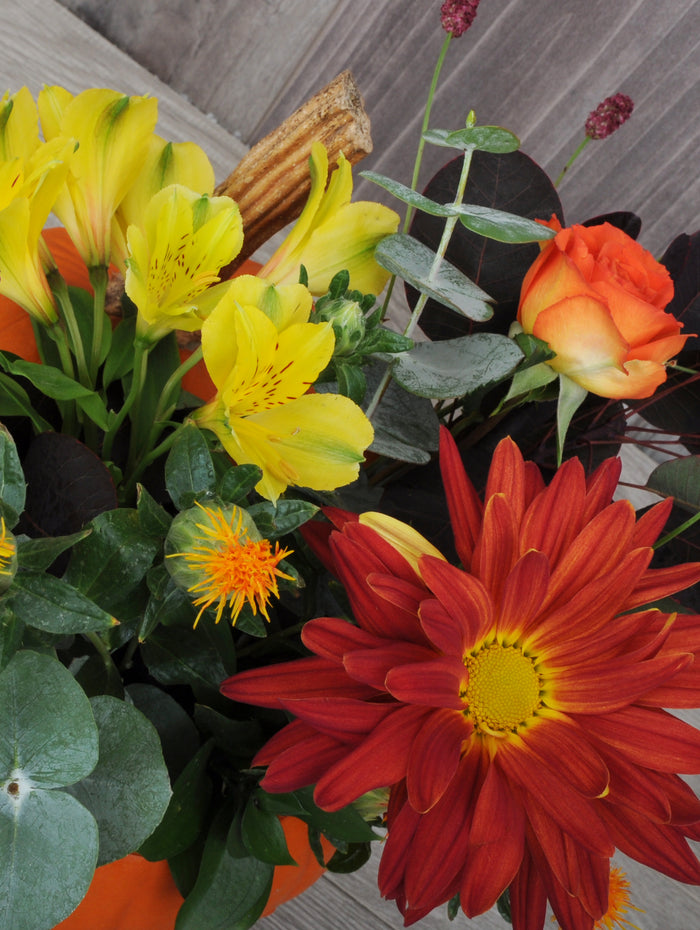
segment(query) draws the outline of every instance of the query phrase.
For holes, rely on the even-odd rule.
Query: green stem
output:
[[[93,330],[89,369],[93,383],[95,383],[101,360],[101,354],[106,314],[105,309],[106,290],[108,281],[108,268],[103,265],[90,267],[89,272],[90,281],[94,290],[93,311]]]
[[[102,457],[106,462],[111,459],[112,447],[117,433],[142,390],[145,382],[148,364],[148,356],[151,345],[142,341],[137,338],[134,343],[134,363],[130,388],[129,392],[114,421],[105,435],[103,444]]]
[[[434,71],[425,107],[419,142],[416,154],[411,184],[411,188],[414,192],[417,188],[423,154],[426,142],[423,136],[429,127],[431,113],[439,78],[452,37],[452,33],[448,33],[442,45]],[[397,275],[393,274],[390,278],[383,304],[382,317],[386,316]],[[408,204],[403,225],[403,232],[407,234],[415,209]]]
[[[72,351],[76,361],[78,372],[78,380],[84,386],[93,389],[95,383],[90,377],[80,331],[68,290],[67,284],[58,271],[49,274],[49,281],[52,291],[58,302],[62,318],[68,330],[72,346]]]
[[[160,397],[154,416],[154,425],[169,416],[168,411],[172,404],[172,397],[179,389],[183,378],[203,357],[201,344],[192,354],[175,369],[167,380]]]
[[[558,187],[566,173],[587,145],[591,140],[591,137],[586,135],[582,141],[575,150],[565,165],[554,183],[554,187]]]
[[[441,265],[454,229],[459,217],[455,215],[447,217],[440,242],[434,256],[428,278],[428,284],[434,281]],[[463,164],[456,194],[453,203],[458,206],[462,202],[471,164],[473,149],[467,149],[464,154]],[[376,410],[391,379],[391,370],[388,366],[366,411],[366,416],[370,419]],[[409,337],[417,325],[421,314],[428,299],[427,294],[421,293],[415,305],[408,323],[402,333]]]
[[[102,659],[107,670],[111,672],[113,665],[110,652],[107,646],[101,637],[94,631],[85,633],[88,640],[91,642]]]
[[[653,548],[657,549],[666,544],[692,526],[700,520],[700,511],[697,513],[675,529],[671,531],[654,544]]]

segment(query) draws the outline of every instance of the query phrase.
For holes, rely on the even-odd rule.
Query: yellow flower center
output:
[[[514,731],[532,716],[540,705],[541,678],[532,659],[523,654],[520,648],[493,643],[483,647],[477,654],[467,656],[465,662],[469,675],[466,699],[468,710],[477,730],[498,736],[505,735],[503,731]]]
[[[226,606],[230,606],[231,620],[233,625],[247,601],[255,614],[259,610],[268,621],[267,606],[272,595],[278,596],[277,577],[293,580],[291,576],[277,569],[278,563],[290,554],[291,550],[281,549],[276,542],[274,549],[268,539],[254,540],[249,538],[240,515],[235,527],[227,521],[222,512],[203,507],[214,526],[196,524],[202,532],[201,543],[189,551],[175,554],[186,559],[190,567],[201,572],[201,580],[187,588],[192,593],[201,595],[192,603],[200,609],[195,621],[195,627],[205,609],[216,603],[216,623],[220,620]]]

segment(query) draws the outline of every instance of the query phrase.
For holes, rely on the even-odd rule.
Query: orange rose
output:
[[[681,324],[664,309],[673,296],[673,283],[667,270],[645,249],[619,229],[607,223],[591,227],[577,226],[562,229],[555,217],[547,225],[559,231],[554,239],[548,241],[526,275],[522,286],[518,319],[525,331],[547,342],[557,356],[547,363],[556,371],[567,376],[588,391],[609,398],[641,398],[650,396],[666,378],[665,364],[681,350],[687,337],[680,335]]]

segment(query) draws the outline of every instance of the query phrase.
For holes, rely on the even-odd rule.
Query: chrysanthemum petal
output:
[[[488,593],[481,581],[440,560],[436,560],[426,556],[421,561],[421,572],[426,583],[446,610],[454,625],[455,634],[460,636],[466,650],[471,647],[489,630],[493,621],[492,603]],[[421,620],[425,614],[428,635],[440,637],[446,634],[451,638],[449,631],[439,633],[439,624],[444,616],[437,613],[429,615],[422,608]],[[434,627],[429,627],[432,620]]]
[[[415,643],[408,642],[394,641],[385,646],[366,649],[359,649],[345,655],[343,661],[347,674],[357,681],[362,682],[377,689],[385,689],[386,676],[391,669],[406,664],[419,662],[423,663],[435,659],[435,653],[428,648]]]
[[[465,709],[463,697],[466,691],[468,676],[466,667],[461,660],[453,656],[437,656],[429,661],[398,665],[389,670],[386,677],[386,689],[399,701],[406,703],[445,708],[461,711]],[[466,731],[464,738],[468,735]]]
[[[534,500],[523,517],[520,539],[521,550],[536,549],[546,555],[553,570],[558,564],[561,556],[583,525],[583,515],[585,496],[585,476],[580,462],[576,459],[569,459],[558,470],[549,486]],[[564,511],[568,515],[565,521],[556,516]]]
[[[689,654],[657,658],[644,662],[631,663],[627,660],[607,661],[603,668],[592,666],[583,668],[579,666],[571,670],[561,669],[556,672],[554,689],[547,697],[547,705],[564,713],[585,714],[610,713],[627,706],[648,690],[670,679],[693,659]]]
[[[673,506],[673,498],[666,499],[651,507],[639,517],[636,524],[633,539],[634,547],[651,546],[655,543],[667,521]]]
[[[507,777],[523,787],[543,808],[547,815],[563,830],[576,838],[578,842],[595,854],[602,856],[611,856],[614,850],[604,826],[597,813],[595,804],[586,798],[548,770],[540,765],[529,750],[528,745],[522,738],[515,738],[499,751],[496,760]]]
[[[481,525],[483,505],[465,471],[456,443],[447,429],[443,426],[440,431],[440,468],[454,535],[456,550],[461,562],[466,569],[470,568],[471,558]]]
[[[612,502],[614,492],[618,484],[622,466],[621,458],[608,458],[587,478],[586,487],[586,498],[583,516],[583,524],[587,523],[598,513]]]
[[[266,773],[260,783],[265,790],[274,793],[290,792],[314,784],[328,768],[347,755],[348,748],[346,744],[322,733],[314,732],[311,736],[284,752],[276,755],[269,763]],[[253,764],[262,764],[257,756]]]
[[[425,598],[426,594],[425,588],[413,585],[390,574],[370,573],[367,577],[367,583],[378,596],[405,611],[417,612],[418,606]]]
[[[523,457],[518,447],[509,436],[499,443],[494,452],[488,476],[484,498],[487,504],[494,494],[502,494],[507,498],[518,523],[522,518],[526,504],[526,478]]]
[[[353,650],[370,648],[382,643],[381,638],[358,627],[346,620],[332,617],[311,619],[304,625],[301,635],[304,645],[318,655],[342,664],[344,654]]]
[[[640,580],[628,599],[630,608],[651,603],[678,592],[700,582],[700,562],[694,562],[658,569],[650,569]]]
[[[539,871],[535,867],[531,857],[526,852],[519,870],[510,886],[510,894],[511,916],[513,930],[542,930],[545,919],[547,903],[547,897]]]
[[[240,673],[224,681],[221,686],[221,693],[233,700],[271,708],[280,707],[280,699],[288,697],[322,697],[332,695],[366,698],[377,693],[364,684],[346,677],[342,665],[323,658],[312,656],[277,665],[251,669]]]
[[[645,767],[660,771],[687,774],[700,771],[700,731],[663,710],[652,709],[630,706],[607,716],[592,716],[588,718],[591,731],[616,751],[625,753],[629,760]]]
[[[545,712],[546,719],[539,725],[533,726],[527,734],[527,743],[534,757],[585,796],[591,798],[600,797],[606,792],[609,784],[609,770],[604,760],[587,738],[584,724],[560,714]]]
[[[491,595],[495,602],[499,602],[504,579],[519,555],[518,534],[519,528],[513,511],[504,495],[498,494],[491,497],[484,510],[482,531],[472,557],[472,572],[479,578]]]
[[[431,714],[425,721],[413,741],[406,774],[406,780],[409,802],[415,810],[424,813],[432,808],[442,796],[455,775],[462,753],[463,744],[473,729],[471,723],[458,711],[440,709]]]
[[[546,596],[549,577],[549,559],[541,552],[530,550],[520,558],[506,578],[497,626],[498,631],[507,642],[521,636],[528,628]]]
[[[316,785],[314,797],[318,806],[328,811],[338,810],[350,803],[362,794],[373,789],[392,785],[405,777],[412,740],[431,711],[424,707],[401,707],[387,718],[356,747],[323,774]]]
[[[381,723],[390,714],[396,711],[396,705],[385,703],[375,703],[352,698],[332,697],[311,699],[281,699],[282,706],[297,718],[318,731],[343,741],[357,742],[357,736],[364,736]]]

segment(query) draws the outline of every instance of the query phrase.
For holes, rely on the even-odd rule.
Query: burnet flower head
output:
[[[313,655],[281,665],[244,671],[223,683],[222,692],[234,700],[284,710],[295,718],[258,752],[253,764],[268,767],[261,785],[270,792],[288,792],[312,784],[317,805],[337,811],[371,789],[388,786],[387,835],[379,872],[380,891],[396,902],[409,925],[457,894],[468,918],[486,912],[508,888],[514,930],[542,930],[548,901],[562,930],[590,930],[608,911],[610,859],[616,849],[680,881],[700,884],[700,866],[687,840],[699,838],[700,802],[677,773],[700,772],[700,733],[662,708],[700,706],[700,619],[645,606],[700,580],[700,563],[650,570],[652,547],[670,511],[669,499],[637,519],[629,501],[610,502],[619,476],[619,460],[608,460],[587,479],[579,460],[567,460],[547,487],[535,465],[524,461],[513,441],[505,438],[495,451],[483,502],[468,480],[452,437],[442,430],[441,469],[461,568],[451,564],[411,527],[380,514],[332,513],[333,532],[317,529],[308,537],[345,586],[356,623],[330,616],[307,622],[301,637]]]

